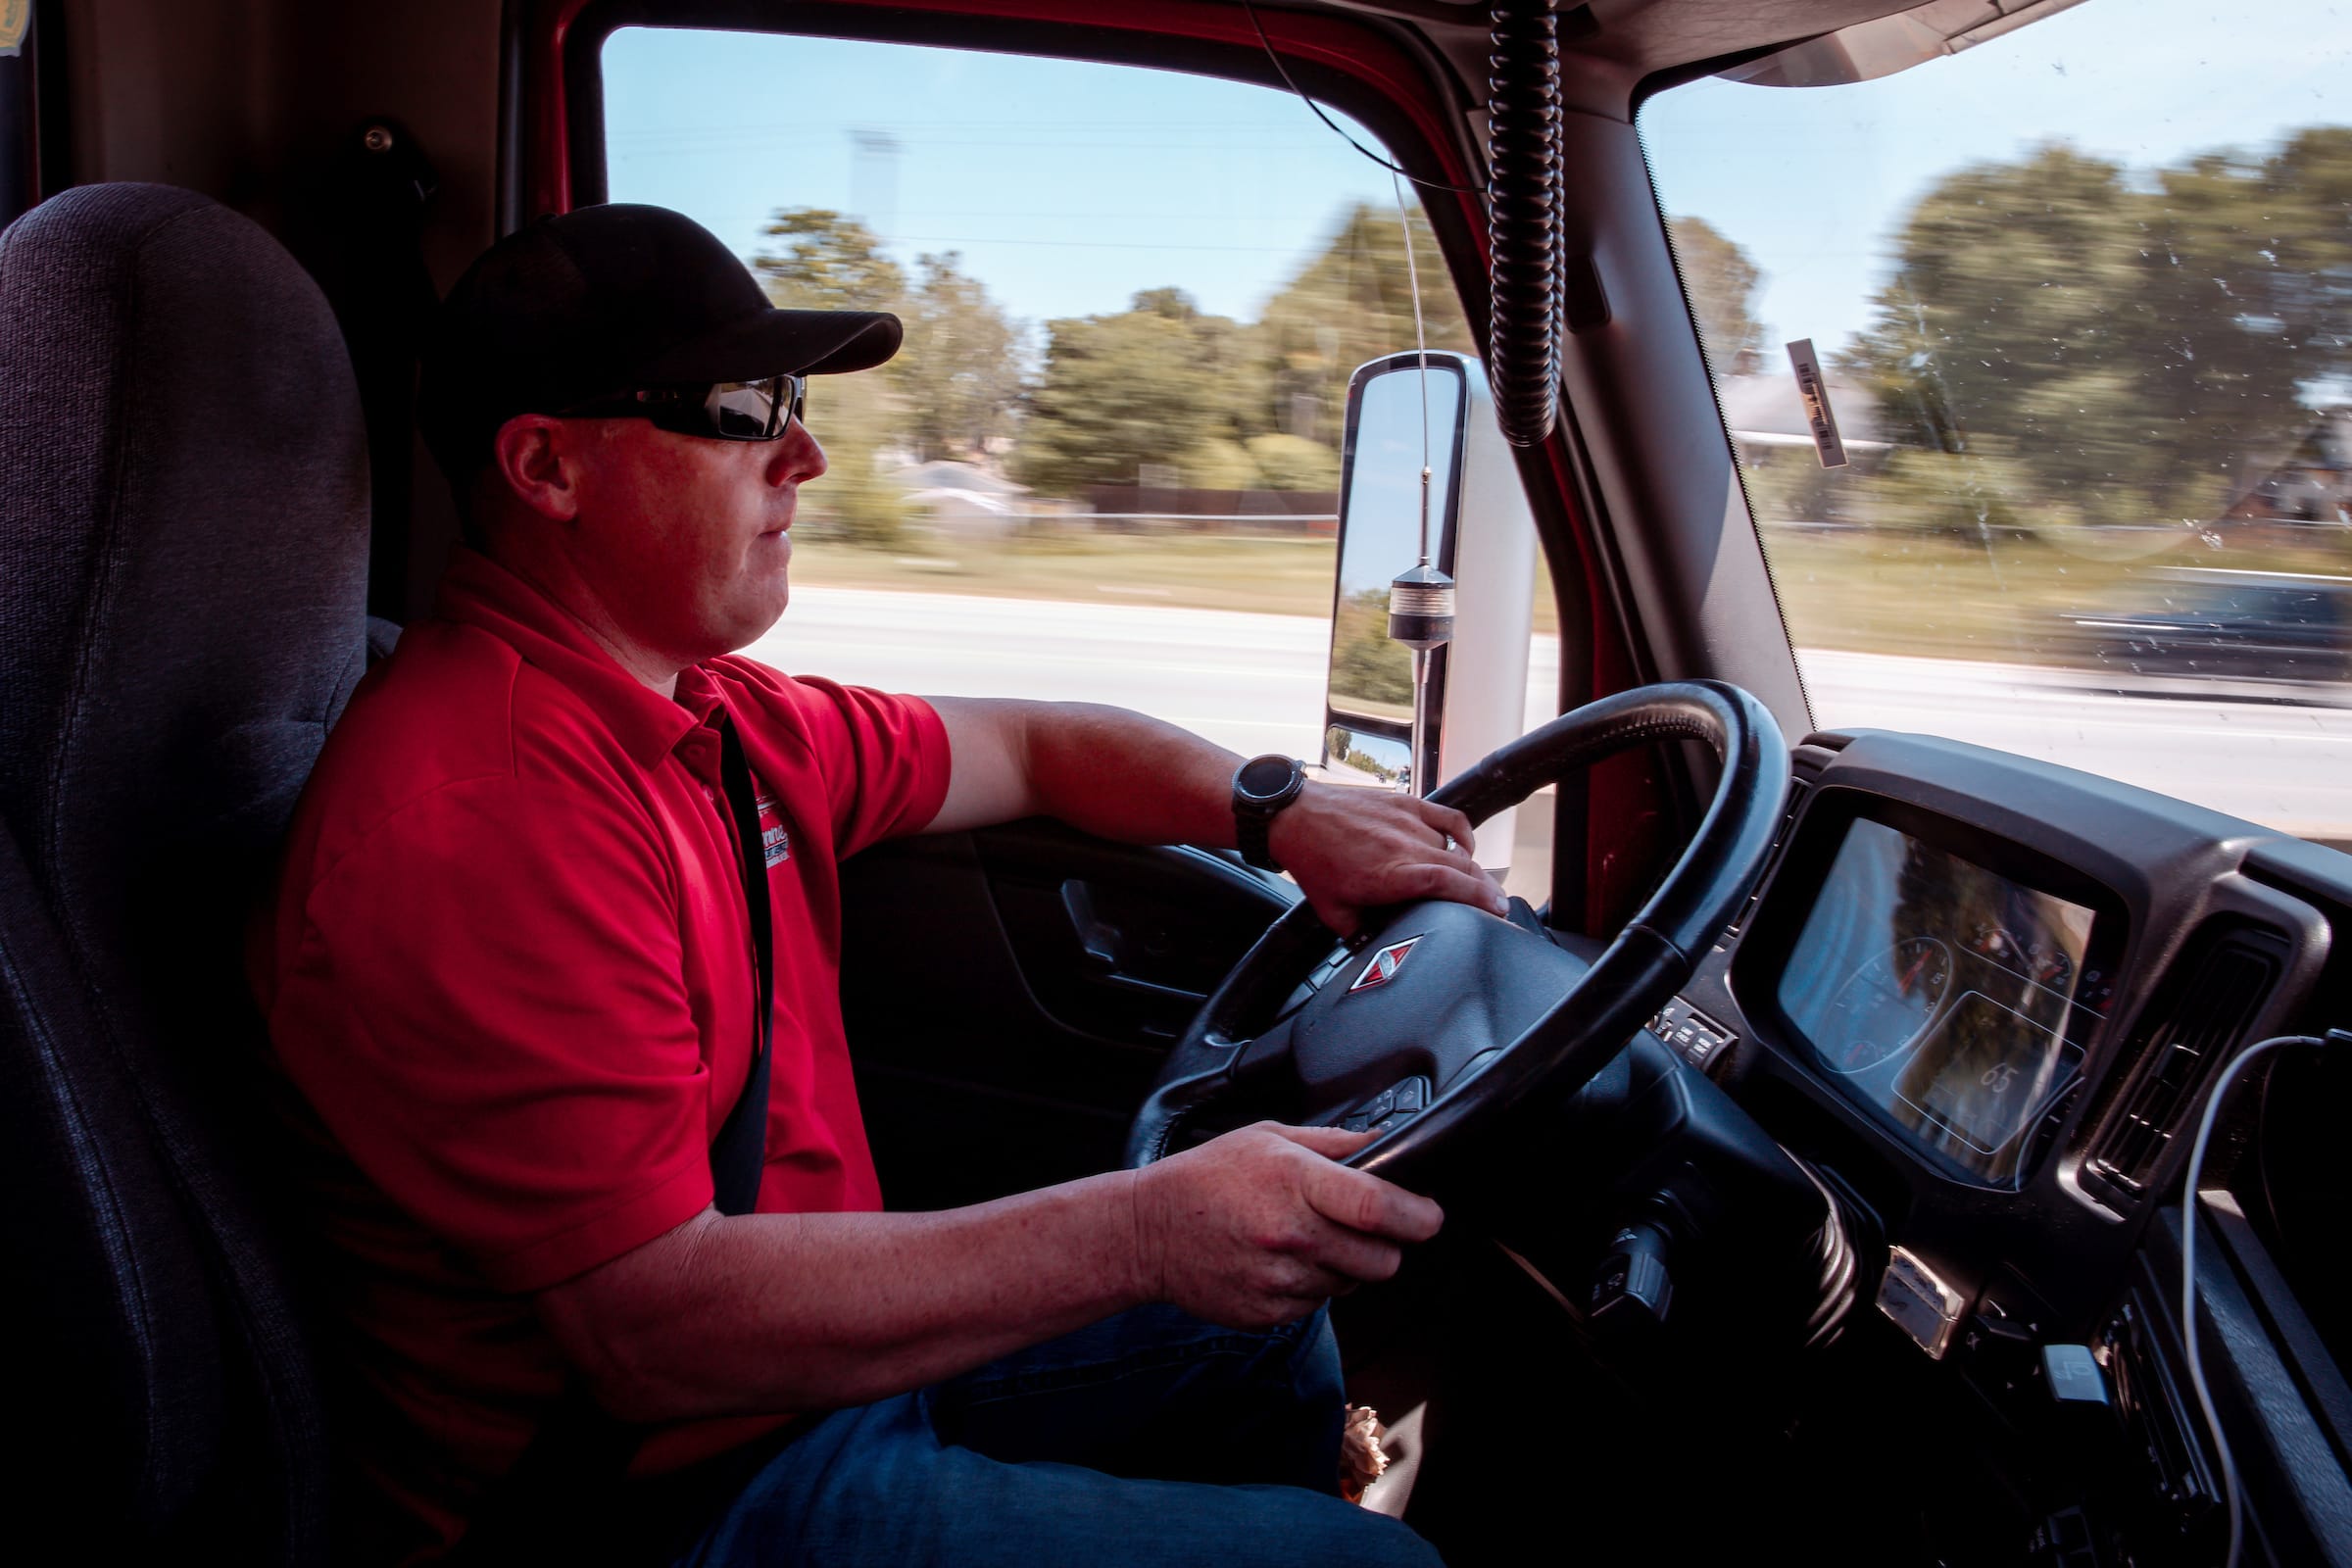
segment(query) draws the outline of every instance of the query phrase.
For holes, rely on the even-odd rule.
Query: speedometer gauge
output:
[[[1884,823],[1858,816],[1828,829],[1844,834],[1775,981],[1775,997],[1805,1062],[1915,1150],[1980,1183],[2017,1187],[2031,1141],[2025,1135],[2077,1072],[2099,1016],[2075,1004],[2070,991],[2107,986],[2110,958],[2091,959],[2094,910],[2000,874]]]
[[[1826,1065],[1842,1074],[1861,1073],[1895,1058],[1915,1044],[1933,1018],[1951,980],[1952,958],[1944,943],[1935,937],[1919,935],[1898,940],[1866,961],[1837,991],[1815,1035],[1815,1047]]]

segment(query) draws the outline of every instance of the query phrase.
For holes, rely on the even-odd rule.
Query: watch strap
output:
[[[1273,858],[1270,848],[1271,816],[1236,810],[1237,844],[1246,862],[1256,868],[1278,872],[1284,869]]]

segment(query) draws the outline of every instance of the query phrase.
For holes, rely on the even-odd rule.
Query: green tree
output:
[[[906,327],[906,342],[889,369],[906,416],[901,434],[917,462],[943,457],[976,459],[986,454],[991,441],[1009,432],[1023,390],[1026,334],[990,297],[984,285],[961,270],[958,254],[918,256],[915,280],[899,308]]]
[[[1355,368],[1372,359],[1413,348],[1416,337],[1403,225],[1392,211],[1359,203],[1344,211],[1329,241],[1275,294],[1254,325],[1205,314],[1181,289],[1143,290],[1122,314],[1049,322],[1043,368],[1030,396],[1014,458],[1015,474],[1049,493],[1069,494],[1090,483],[1133,483],[1144,465],[1172,466],[1195,488],[1336,488],[1347,384]],[[1429,347],[1469,351],[1474,342],[1425,217],[1415,211],[1411,220]]]
[[[1885,427],[1902,455],[1876,487],[1875,508],[1886,522],[1961,530],[1997,522],[2048,531],[2083,524],[2205,521],[2218,516],[2270,454],[2284,455],[2313,417],[2307,396],[2352,371],[2352,234],[2342,218],[2352,197],[2352,129],[2309,128],[2268,157],[2217,151],[2137,180],[2114,164],[2051,144],[2018,163],[1978,165],[1941,179],[1915,208],[1893,244],[1894,271],[1876,299],[1874,320],[1842,362],[1876,395]]]
[[[881,470],[887,452],[903,447],[907,411],[893,377],[870,373],[818,377],[809,394],[807,420],[826,451],[829,471],[805,491],[810,520],[851,543],[887,549],[900,541],[906,518],[902,493]],[[780,211],[762,233],[783,243],[755,257],[753,266],[772,301],[786,308],[876,310],[904,309],[906,275],[881,250],[875,236],[855,220],[826,210],[800,208]]]
[[[893,435],[903,416],[898,395],[886,376],[869,372],[812,378],[806,418],[826,452],[827,472],[802,491],[808,517],[822,531],[851,544],[873,549],[893,548],[901,543],[906,519],[904,486],[883,470],[898,447]]]
[[[1184,484],[1193,488],[1204,490],[1248,490],[1262,487],[1266,479],[1244,444],[1225,437],[1210,437],[1192,449],[1181,466]]]
[[[1678,217],[1667,220],[1668,237],[1714,377],[1752,372],[1764,342],[1763,325],[1754,314],[1754,299],[1764,275],[1744,251],[1700,217]]]
[[[782,244],[754,256],[752,266],[775,303],[786,308],[839,310],[896,310],[907,292],[904,271],[880,250],[880,241],[857,220],[826,209],[789,208],[780,210],[760,233]]]
[[[1182,470],[1206,442],[1226,436],[1227,418],[1213,375],[1214,350],[1231,322],[1200,316],[1190,298],[1171,288],[1140,293],[1127,313],[1050,321],[1044,364],[1029,401],[1012,463],[1016,477],[1048,494],[1073,495],[1090,483],[1137,483],[1142,465],[1166,466]]]
[[[1026,335],[952,253],[918,256],[911,280],[882,250],[878,239],[855,220],[821,208],[782,209],[761,232],[781,244],[755,257],[753,265],[775,303],[792,308],[893,311],[902,318],[906,339],[884,373],[900,395],[891,406],[898,416],[882,440],[906,447],[919,462],[942,456],[971,457],[984,452],[989,441],[1007,432],[1022,393]]]
[[[1278,431],[1338,449],[1348,379],[1356,368],[1372,359],[1416,347],[1413,298],[1403,225],[1394,211],[1359,203],[1347,210],[1326,247],[1269,301],[1258,323],[1256,349],[1264,367],[1257,407],[1243,436]],[[1426,218],[1417,209],[1411,214],[1413,260],[1418,265],[1421,306],[1429,348],[1472,351],[1474,341]]]
[[[1378,717],[1410,718],[1413,694],[1411,650],[1388,637],[1390,589],[1377,585],[1345,596],[1337,607],[1331,676],[1332,699],[1349,710]]]
[[[1245,444],[1247,452],[1266,487],[1279,490],[1337,491],[1341,475],[1340,455],[1334,448],[1294,435],[1274,432],[1252,437]]]

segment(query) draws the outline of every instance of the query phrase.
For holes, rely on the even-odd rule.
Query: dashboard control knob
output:
[[[1596,1269],[1590,1299],[1592,1320],[1613,1330],[1633,1323],[1663,1324],[1671,1306],[1673,1288],[1667,1263],[1668,1238],[1653,1225],[1636,1222],[1621,1229],[1612,1240],[1610,1251]]]

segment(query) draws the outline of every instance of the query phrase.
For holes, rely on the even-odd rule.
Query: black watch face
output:
[[[1269,756],[1254,759],[1244,764],[1237,776],[1237,787],[1244,795],[1260,800],[1270,799],[1281,794],[1290,786],[1298,764],[1289,758]]]

